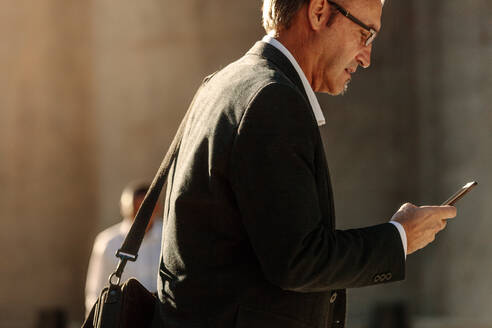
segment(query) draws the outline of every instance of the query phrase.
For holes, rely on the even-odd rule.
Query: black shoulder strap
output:
[[[110,285],[115,285],[119,284],[123,271],[127,261],[135,261],[138,255],[138,251],[141,245],[148,224],[155,206],[168,175],[171,165],[178,153],[182,138],[185,125],[188,119],[189,113],[194,101],[193,100],[180,125],[168,151],[165,156],[139,209],[135,217],[132,225],[121,247],[117,252],[116,255],[120,260],[116,269],[109,278]],[[118,280],[113,281],[113,277]]]
[[[169,172],[172,163],[176,157],[180,147],[184,129],[189,117],[191,109],[200,91],[217,72],[216,72],[204,78],[200,87],[196,93],[180,125],[168,151],[165,156],[139,209],[135,217],[132,225],[121,247],[117,252],[116,255],[120,260],[116,269],[109,277],[109,282],[112,287],[119,285],[123,271],[126,265],[127,261],[136,261],[138,255],[138,251],[140,247],[153,211]],[[116,277],[116,281],[112,280]]]

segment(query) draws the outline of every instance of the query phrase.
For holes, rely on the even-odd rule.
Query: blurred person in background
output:
[[[344,93],[358,67],[369,68],[373,42],[381,27],[382,0],[263,0],[263,24],[267,35],[237,61],[206,78],[194,97],[178,156],[170,175],[165,203],[164,236],[159,278],[160,315],[165,327],[224,328],[308,328],[345,327],[346,289],[404,280],[406,256],[427,245],[446,224],[446,219],[456,216],[456,208],[449,206],[416,206],[408,203],[401,206],[389,222],[358,229],[336,230],[334,199],[319,126],[325,121],[314,91],[336,95]]]
[[[120,210],[123,220],[99,233],[96,237],[89,263],[86,282],[85,295],[85,301],[86,313],[89,313],[103,288],[108,285],[108,280],[111,273],[116,269],[119,259],[115,257],[115,253],[121,246],[132,224],[134,218],[150,186],[148,183],[139,181],[128,184],[124,189],[121,195],[120,202]],[[137,278],[150,292],[157,292],[157,275],[159,264],[159,258],[161,246],[162,228],[162,220],[156,219],[159,213],[159,206],[156,206],[152,215],[139,251],[137,262],[128,262],[123,273],[121,280],[124,281],[131,277]]]

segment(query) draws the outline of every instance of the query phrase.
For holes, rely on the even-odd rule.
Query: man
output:
[[[345,288],[371,285],[404,279],[406,255],[426,246],[445,225],[445,219],[455,217],[455,207],[420,207],[404,204],[389,223],[345,231],[336,230],[332,190],[318,125],[325,122],[313,90],[334,95],[342,93],[358,67],[369,68],[372,41],[381,28],[382,0],[341,0],[337,3],[325,0],[263,0],[263,22],[268,35],[243,57],[206,79],[194,99],[177,160],[170,176],[165,205],[163,246],[158,285],[161,317],[167,327],[267,327],[300,328],[343,327],[345,320]]]
[[[99,233],[96,237],[91,256],[88,269],[86,283],[86,313],[89,313],[103,288],[108,285],[108,279],[111,273],[115,270],[119,260],[115,256],[116,252],[121,246],[132,224],[134,218],[149,188],[149,184],[145,182],[137,181],[129,184],[125,187],[121,195],[120,202],[120,210],[123,220],[119,223],[112,226]],[[129,262],[126,267],[122,277],[122,281],[126,281],[129,277],[135,277],[150,291],[157,292],[156,279],[156,273],[158,269],[162,232],[162,222],[156,219],[160,207],[156,206],[147,228],[145,236],[138,254],[138,262]]]

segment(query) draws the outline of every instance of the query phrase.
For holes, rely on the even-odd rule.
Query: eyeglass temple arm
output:
[[[349,11],[348,11],[336,3],[332,1],[326,1],[332,5],[345,16],[359,25],[368,31],[373,31],[375,30],[371,28],[349,13]]]

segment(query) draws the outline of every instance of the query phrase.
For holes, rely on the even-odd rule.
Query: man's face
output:
[[[365,41],[370,34],[370,32],[366,30],[340,13],[341,12],[337,12],[331,24],[319,33],[320,40],[319,45],[319,51],[316,71],[313,81],[313,87],[315,91],[328,93],[334,95],[342,94],[347,88],[352,76],[356,71],[359,65],[366,68],[370,65],[370,60],[372,45],[366,46]],[[377,31],[380,31],[382,6],[380,0],[338,0],[336,2],[365,24]],[[331,5],[331,11],[337,11],[335,7]]]

